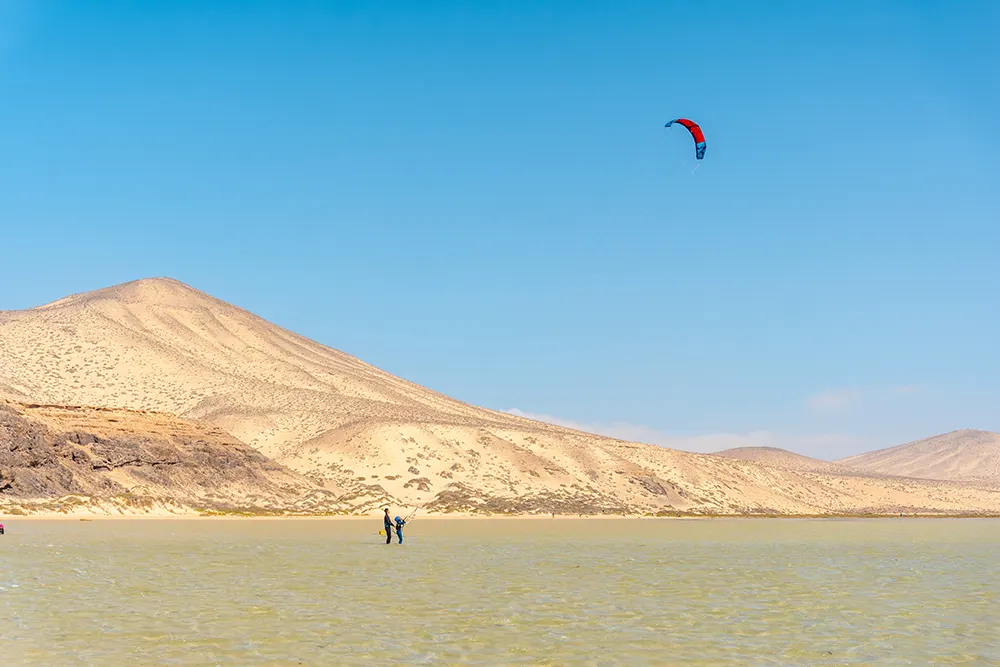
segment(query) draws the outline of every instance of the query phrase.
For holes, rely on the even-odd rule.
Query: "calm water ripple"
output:
[[[9,532],[0,539],[0,634],[3,665],[640,665],[1000,665],[1000,520],[438,520],[417,518],[408,528],[404,545],[385,545],[378,533],[382,520],[214,520],[78,521],[4,520]]]

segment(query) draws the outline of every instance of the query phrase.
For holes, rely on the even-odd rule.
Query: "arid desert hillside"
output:
[[[959,430],[948,433],[889,448],[841,459],[837,463],[868,472],[901,476],[996,485],[1000,486],[1000,434],[975,430]]]
[[[594,513],[677,512],[738,514],[913,513],[1000,513],[1000,492],[969,487],[960,483],[884,478],[857,472],[846,475],[776,466],[611,439],[469,405],[380,370],[349,355],[303,337],[171,279],[146,279],[66,298],[31,310],[0,312],[0,392],[15,401],[161,411],[213,425],[333,493],[341,507],[366,513],[385,500],[437,512]]]

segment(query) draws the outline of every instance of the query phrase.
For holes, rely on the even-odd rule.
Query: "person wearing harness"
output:
[[[395,528],[398,539],[398,543],[401,544],[403,540],[402,531],[403,526],[406,524],[406,520],[403,519],[399,516],[395,516]]]

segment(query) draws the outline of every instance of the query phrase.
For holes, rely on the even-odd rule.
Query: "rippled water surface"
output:
[[[1000,520],[436,520],[417,517],[406,529],[403,545],[386,546],[378,533],[382,520],[177,520],[55,521],[4,519],[7,531],[0,539],[0,665],[464,665],[1000,665]]]

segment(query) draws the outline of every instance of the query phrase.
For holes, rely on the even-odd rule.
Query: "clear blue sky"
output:
[[[773,444],[828,458],[963,427],[1000,430],[1000,78],[1000,4],[993,2],[530,2],[31,2],[0,0],[0,308],[17,309],[140,277],[171,276],[392,372],[463,400],[682,446]],[[697,119],[707,133],[708,155],[694,174],[693,144],[683,128],[662,129],[676,115]]]

